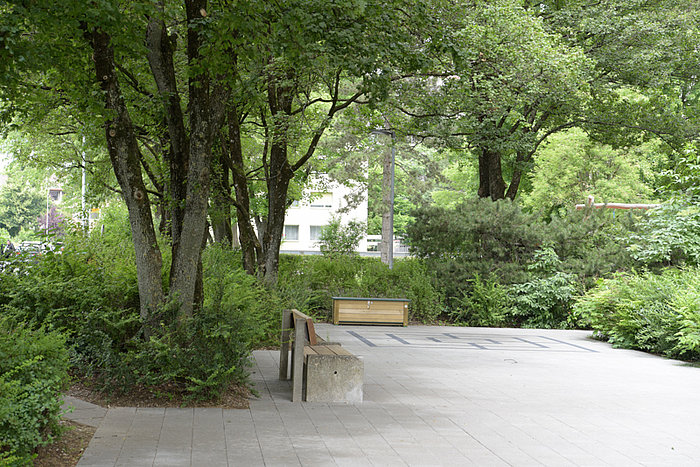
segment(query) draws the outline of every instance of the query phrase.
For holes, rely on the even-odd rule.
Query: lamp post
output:
[[[50,189],[50,185],[48,185],[46,189],[46,208],[45,229],[45,237],[48,238],[49,222],[49,207]]]
[[[377,129],[370,132],[373,134],[379,134],[391,136],[391,157],[390,161],[385,160],[383,174],[386,179],[386,167],[388,162],[390,175],[390,192],[388,204],[385,199],[385,205],[389,205],[382,217],[382,242],[381,261],[388,265],[390,269],[393,269],[394,231],[394,201],[395,171],[395,132],[390,129]]]

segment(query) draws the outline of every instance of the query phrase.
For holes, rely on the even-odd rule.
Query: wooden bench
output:
[[[292,379],[292,401],[345,402],[362,402],[363,362],[356,356],[350,353],[339,344],[326,341],[316,334],[312,318],[296,310],[283,310],[279,378],[283,380]],[[292,356],[290,369],[289,360],[290,349]]]
[[[411,300],[405,299],[375,298],[333,297],[333,323],[337,325],[340,324],[364,324],[383,325],[387,324],[408,326],[408,305]]]

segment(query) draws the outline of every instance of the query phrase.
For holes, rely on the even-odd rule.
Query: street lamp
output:
[[[381,260],[388,265],[390,269],[393,269],[393,253],[394,247],[393,243],[394,225],[394,197],[395,175],[395,132],[390,129],[376,129],[371,131],[371,134],[380,134],[390,136],[392,140],[391,149],[390,174],[391,175],[390,186],[390,196],[388,213],[385,212],[382,219],[382,243],[383,247]]]

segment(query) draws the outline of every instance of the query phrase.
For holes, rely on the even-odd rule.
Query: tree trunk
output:
[[[524,164],[529,161],[528,153],[522,152],[518,152],[510,184],[506,193],[506,197],[511,200],[514,200],[517,194],[522,177]],[[534,153],[533,150],[530,154]]]
[[[295,174],[289,162],[287,153],[289,122],[291,117],[294,92],[293,85],[289,84],[294,82],[293,77],[285,75],[279,76],[272,73],[268,76],[267,87],[267,96],[271,117],[271,125],[270,158],[266,176],[268,196],[268,211],[264,231],[261,232],[263,257],[258,260],[258,275],[263,277],[265,283],[269,286],[274,286],[277,281],[280,249],[284,228],[284,224],[287,206],[287,194],[290,182]]]
[[[231,224],[231,205],[230,201],[231,191],[229,180],[229,169],[224,160],[224,155],[220,153],[217,161],[213,161],[212,174],[212,197],[210,218],[215,242],[221,244],[225,245],[230,248],[233,242],[233,236]]]
[[[480,183],[478,193],[479,197],[489,197],[494,200],[504,199],[506,187],[502,174],[501,161],[501,157],[499,153],[482,147],[479,157],[479,171]]]
[[[87,38],[91,41],[97,79],[104,93],[106,109],[114,114],[114,118],[108,121],[105,128],[107,144],[110,159],[127,206],[135,251],[135,257],[140,304],[140,316],[146,327],[147,333],[151,315],[162,303],[164,299],[161,278],[162,257],[157,243],[149,198],[143,181],[138,147],[131,120],[122,95],[115,70],[114,54],[110,44],[110,36],[100,31],[86,31]]]
[[[286,143],[272,143],[270,153],[270,175],[267,180],[268,196],[268,214],[262,242],[263,256],[263,271],[264,282],[270,286],[276,285],[279,262],[280,247],[283,234],[287,203],[287,194],[290,180],[294,176],[287,159],[287,150]]]
[[[229,165],[231,170],[236,199],[236,210],[243,266],[246,272],[251,275],[256,275],[257,258],[262,255],[260,243],[252,226],[252,217],[250,211],[250,201],[247,180],[243,158],[238,114],[234,108],[228,113]]]
[[[382,224],[380,249],[381,261],[391,267],[393,266],[393,198],[392,187],[394,166],[393,155],[393,148],[389,151],[384,151],[383,166],[382,191]]]
[[[170,146],[170,150],[166,152],[168,157],[170,177],[169,185],[171,202],[170,215],[172,248],[174,257],[180,243],[180,236],[184,214],[184,205],[186,197],[187,178],[189,154],[189,146],[177,83],[173,58],[174,48],[173,40],[167,34],[167,30],[163,19],[152,17],[148,22],[146,38],[146,44],[148,49],[147,58],[164,107]]]
[[[205,233],[210,183],[211,146],[212,134],[209,118],[209,80],[205,70],[189,77],[189,106],[190,138],[186,190],[186,202],[184,207],[178,247],[173,249],[173,262],[171,270],[171,296],[180,303],[181,316],[191,316],[195,308],[199,307],[200,303],[195,303],[196,293],[196,286],[201,268],[201,252]],[[201,27],[196,20],[200,20],[206,9],[206,0],[185,0],[188,25],[187,40],[187,56],[189,64],[194,68],[194,64],[198,62],[203,41]]]

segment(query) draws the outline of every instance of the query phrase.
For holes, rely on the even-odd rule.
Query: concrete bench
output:
[[[292,379],[292,401],[343,402],[357,403],[362,401],[363,394],[362,389],[364,372],[363,361],[345,349],[340,344],[325,341],[316,334],[312,318],[296,310],[283,310],[280,356],[280,369],[279,378],[283,380]],[[289,361],[290,349],[292,364],[290,368]]]

